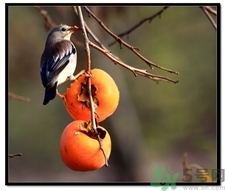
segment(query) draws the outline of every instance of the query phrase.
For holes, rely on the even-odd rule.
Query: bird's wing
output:
[[[51,49],[48,54],[50,56],[46,56],[44,51],[42,58],[41,65],[42,63],[40,70],[42,81],[43,86],[47,88],[50,88],[54,86],[57,81],[57,78],[61,71],[68,65],[71,54],[76,54],[76,49],[74,45],[69,41],[65,40],[58,42],[51,47]]]

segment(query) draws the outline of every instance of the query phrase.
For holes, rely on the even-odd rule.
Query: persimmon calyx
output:
[[[79,124],[80,130],[81,131],[87,135],[91,138],[98,140],[98,134],[100,138],[100,139],[104,139],[106,135],[106,131],[102,129],[97,127],[97,133],[98,131],[97,135],[93,128],[92,123],[90,120],[87,124],[87,122],[82,122],[84,123]]]
[[[88,89],[87,84],[84,82],[82,83],[81,84],[81,90],[79,95],[78,96],[78,101],[82,102],[86,105],[85,106],[91,107],[90,106],[89,92]],[[93,100],[95,110],[98,107],[99,103],[98,99],[96,97],[98,88],[94,85],[92,83],[91,88],[91,92]]]

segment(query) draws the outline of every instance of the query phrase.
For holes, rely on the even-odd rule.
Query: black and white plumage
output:
[[[42,83],[45,88],[45,94],[43,104],[45,105],[51,100],[55,98],[57,89],[57,86],[63,83],[68,80],[73,80],[77,62],[77,51],[75,46],[70,40],[71,34],[80,29],[75,26],[73,27],[65,25],[56,25],[50,32],[47,38],[44,51],[41,57],[40,73],[41,75]]]

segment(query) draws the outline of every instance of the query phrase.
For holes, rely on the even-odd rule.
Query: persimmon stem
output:
[[[105,165],[108,166],[109,166],[108,162],[108,158],[106,156],[101,140],[99,134],[97,130],[97,127],[95,117],[95,109],[92,95],[91,86],[91,60],[89,43],[89,39],[88,39],[86,30],[85,25],[83,18],[83,16],[82,11],[80,6],[77,6],[78,18],[79,16],[80,24],[81,24],[80,28],[82,32],[84,39],[85,49],[87,61],[86,77],[86,81],[88,88],[88,92],[90,101],[91,119],[92,123],[92,127],[94,130],[97,136],[98,141],[100,146],[101,151],[102,150],[105,160]]]

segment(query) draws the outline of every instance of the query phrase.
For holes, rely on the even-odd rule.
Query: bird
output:
[[[73,32],[80,30],[80,28],[76,26],[69,26],[64,24],[60,24],[52,28],[47,37],[44,50],[41,56],[40,65],[40,72],[42,83],[45,89],[43,105],[45,105],[55,98],[56,94],[62,96],[57,90],[57,86],[63,83],[68,80],[75,80],[74,74],[77,64],[77,51],[75,46],[70,39]]]

